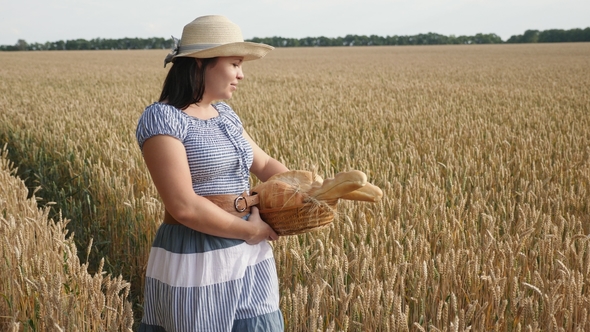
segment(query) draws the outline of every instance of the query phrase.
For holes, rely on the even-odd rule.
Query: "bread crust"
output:
[[[366,183],[365,186],[341,196],[342,199],[359,201],[372,202],[374,203],[379,201],[383,196],[382,190],[378,187],[370,183]]]
[[[361,171],[355,170],[337,173],[333,178],[325,179],[313,172],[301,170],[294,170],[274,175],[265,182],[260,184],[251,190],[260,196],[259,208],[263,210],[296,206],[305,204],[312,201],[326,201],[342,199],[370,202],[377,202],[382,198],[383,194],[380,188],[368,182],[366,174]]]
[[[356,170],[338,173],[331,179],[325,179],[320,187],[314,187],[308,192],[310,196],[318,200],[328,200],[337,199],[348,193],[363,187],[367,182],[367,177],[364,172]]]
[[[259,207],[262,210],[302,205],[307,196],[307,194],[290,184],[277,179],[273,179],[259,185],[252,189],[252,192],[257,192],[260,198]]]

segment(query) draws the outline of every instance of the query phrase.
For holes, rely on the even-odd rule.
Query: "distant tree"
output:
[[[375,35],[371,35],[367,38],[369,38],[369,45],[384,45],[384,40],[382,37]]]
[[[524,34],[523,33],[523,38],[522,42],[527,43],[534,43],[538,42],[539,36],[539,31],[537,30],[526,30]]]
[[[87,50],[92,49],[90,45],[91,45],[90,42],[84,39],[77,39],[75,40],[69,40],[65,42],[65,49],[68,50]]]
[[[356,38],[352,35],[346,35],[343,39],[343,46],[353,46],[354,44],[354,38]]]
[[[510,37],[507,41],[507,43],[537,43],[539,40],[539,36],[540,34],[538,30],[526,30],[524,34],[522,35],[515,35]]]
[[[474,43],[479,44],[489,44],[502,43],[502,39],[498,35],[491,33],[493,34],[483,34],[479,33],[475,35],[474,39]]]
[[[27,47],[28,45],[26,41],[22,39],[19,39],[15,45],[15,48],[18,50],[22,51],[27,50]]]
[[[538,40],[538,42],[563,42],[567,40],[567,34],[564,30],[558,29],[549,29],[551,30],[547,30],[540,32]]]
[[[567,41],[570,42],[579,42],[588,41],[588,40],[584,38],[584,30],[580,29],[572,29],[567,31]]]
[[[65,47],[65,41],[61,40],[60,40],[56,42],[55,41],[54,45],[52,45],[56,47],[53,49],[59,50],[63,50],[67,49]]]
[[[320,46],[333,46],[332,44],[332,40],[329,38],[322,36],[321,36],[317,38],[317,45]]]
[[[522,37],[522,35],[513,35],[505,42],[508,43],[521,43]]]

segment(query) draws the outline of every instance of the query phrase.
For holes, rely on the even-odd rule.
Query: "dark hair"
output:
[[[183,110],[191,104],[201,102],[205,88],[205,69],[209,66],[215,64],[217,58],[208,58],[198,61],[194,58],[188,57],[179,57],[173,60],[173,64],[165,79],[159,101],[165,101],[170,105]]]

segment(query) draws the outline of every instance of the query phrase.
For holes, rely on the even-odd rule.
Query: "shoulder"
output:
[[[146,107],[138,121],[136,135],[140,147],[142,147],[144,142],[149,138],[156,135],[168,135],[183,140],[186,135],[187,120],[182,111],[173,106],[167,104],[156,102]]]
[[[164,103],[156,102],[146,107],[143,112],[138,122],[153,122],[160,123],[158,122],[177,121],[183,121],[185,118],[182,111],[173,106]]]
[[[214,105],[214,106],[219,113],[222,118],[228,122],[241,129],[242,127],[242,123],[240,118],[239,117],[231,107],[227,104],[223,102],[219,102],[215,104]]]

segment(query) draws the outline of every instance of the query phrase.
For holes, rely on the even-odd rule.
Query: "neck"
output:
[[[196,104],[201,107],[205,108],[212,104],[214,100],[209,98],[205,95],[203,95],[200,102],[196,103]]]
[[[197,104],[192,104],[183,111],[187,114],[191,116],[195,117],[199,119],[206,120],[218,116],[217,110],[210,104],[205,104],[201,102]]]

